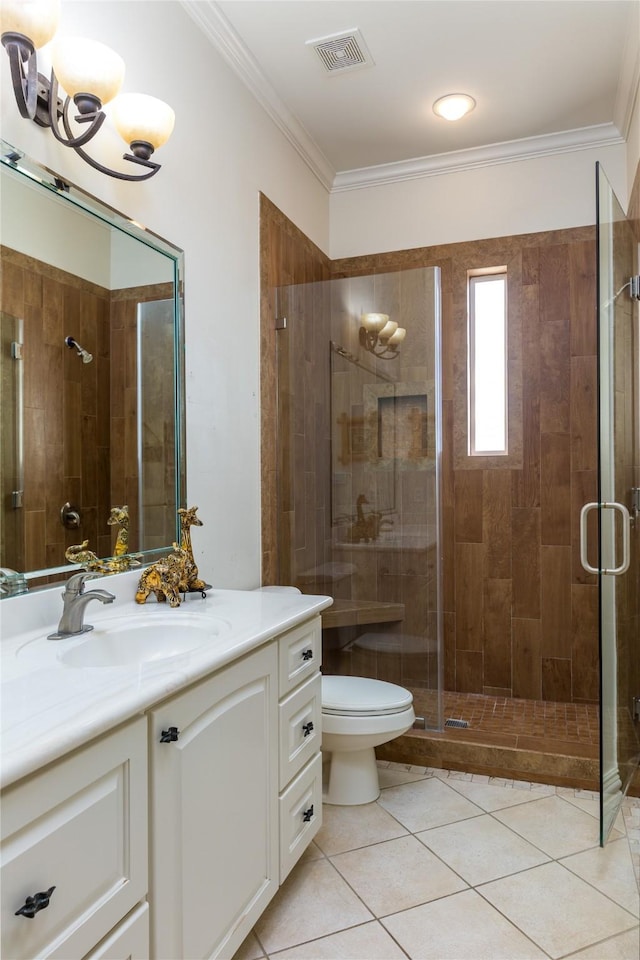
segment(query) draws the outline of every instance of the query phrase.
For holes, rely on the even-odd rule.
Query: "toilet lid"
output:
[[[401,686],[384,681],[367,678],[347,676],[322,676],[322,711],[327,714],[360,716],[383,715],[401,712],[411,706],[413,699],[412,694]]]

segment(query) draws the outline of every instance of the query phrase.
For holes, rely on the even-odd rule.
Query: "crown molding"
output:
[[[621,65],[614,109],[614,122],[626,140],[629,134],[636,100],[640,93],[640,4],[631,4],[626,41],[621,60]]]
[[[538,136],[392,163],[339,172],[334,179],[332,193],[413,179],[423,178],[489,166],[582,150],[625,142],[618,129],[612,123],[608,123],[549,135]]]
[[[246,86],[325,188],[331,191],[335,171],[313,139],[280,99],[260,68],[258,64],[228,20],[213,0],[181,0],[182,5],[194,21]]]
[[[526,138],[402,161],[336,172],[313,139],[281,100],[265,76],[257,62],[214,0],[181,0],[182,6],[246,86],[320,182],[330,193],[334,193],[421,178],[611,145],[625,143],[630,125],[640,72],[639,48],[632,28],[629,32],[616,102],[616,123],[601,124],[552,134]]]

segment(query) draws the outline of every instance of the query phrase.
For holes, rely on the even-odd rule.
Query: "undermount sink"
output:
[[[164,660],[188,653],[210,643],[222,632],[226,632],[226,624],[220,620],[214,621],[209,618],[194,621],[186,618],[172,620],[169,616],[161,621],[133,623],[128,619],[119,622],[113,621],[100,627],[85,635],[86,639],[60,654],[58,659],[67,666],[82,667],[108,667],[140,664]]]
[[[196,614],[169,611],[161,615],[114,617],[96,624],[94,629],[77,637],[54,641],[40,638],[27,643],[18,650],[17,655],[40,660],[43,665],[53,659],[66,666],[80,668],[100,668],[154,664],[191,653],[212,643],[216,638],[229,632],[231,625],[227,620]]]

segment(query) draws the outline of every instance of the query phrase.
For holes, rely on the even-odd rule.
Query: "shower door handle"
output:
[[[599,504],[595,502],[584,504],[580,516],[580,557],[583,568],[589,573],[616,576],[622,575],[628,570],[630,562],[630,538],[629,534],[631,522],[630,514],[625,505],[617,502],[603,502]],[[621,513],[623,522],[622,533],[622,562],[617,566],[600,570],[590,565],[587,556],[587,517],[590,510],[598,508],[616,510]]]

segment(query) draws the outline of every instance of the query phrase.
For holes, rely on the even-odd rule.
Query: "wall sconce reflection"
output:
[[[169,106],[156,98],[142,94],[118,94],[124,80],[125,64],[118,54],[105,45],[94,40],[71,37],[56,39],[52,46],[52,67],[50,80],[38,72],[37,51],[53,38],[57,30],[60,10],[60,0],[0,0],[0,21],[1,41],[9,57],[13,89],[20,116],[50,129],[57,142],[73,149],[92,167],[107,175],[121,180],[136,181],[151,178],[161,167],[150,159],[154,151],[168,140],[173,130],[175,115]],[[117,129],[131,150],[122,158],[147,169],[138,174],[124,173],[104,166],[84,151],[84,146],[94,138],[105,120],[104,104],[113,100],[112,116]],[[72,99],[77,113],[72,124],[70,110]],[[64,101],[58,97],[59,83],[67,95]]]
[[[380,313],[366,313],[361,316],[362,327],[360,327],[359,336],[361,346],[365,349],[381,359],[395,359],[399,354],[399,345],[404,341],[406,334],[406,329],[399,326],[397,322],[390,320],[388,315]]]

